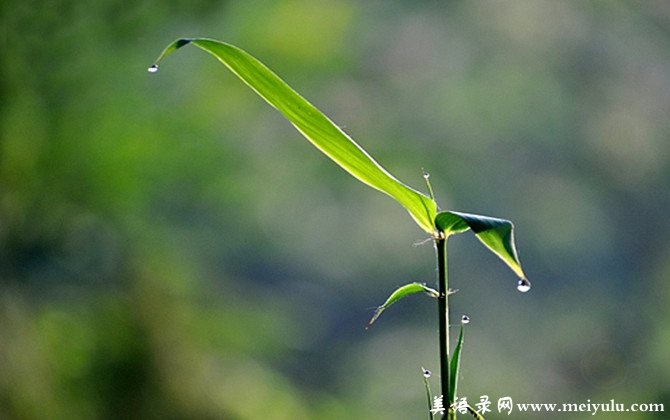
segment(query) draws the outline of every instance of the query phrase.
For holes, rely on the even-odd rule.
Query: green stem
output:
[[[446,409],[442,419],[445,420],[455,418],[454,414],[450,408],[454,401],[447,400],[450,393],[449,347],[449,323],[448,300],[447,249],[447,241],[446,237],[438,236],[435,241],[438,270],[438,286],[439,296],[438,300],[439,322],[440,365],[440,370],[441,388],[442,396],[446,399],[444,403]]]

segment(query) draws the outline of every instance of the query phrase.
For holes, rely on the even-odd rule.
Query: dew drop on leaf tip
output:
[[[432,374],[431,371],[428,370],[424,368],[422,369],[423,371],[423,376],[426,378],[430,378]]]
[[[147,71],[150,73],[154,73],[158,72],[159,68],[157,64],[152,64],[152,65],[148,67]]]
[[[523,293],[528,292],[531,288],[531,284],[527,279],[523,278],[518,281],[517,288],[518,291]]]
[[[470,319],[469,316],[465,315],[463,315],[461,319],[461,323],[463,324],[467,324],[470,323]]]

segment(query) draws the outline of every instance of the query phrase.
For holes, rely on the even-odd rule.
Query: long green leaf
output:
[[[526,278],[521,265],[516,248],[514,238],[514,225],[508,220],[472,214],[449,211],[439,212],[436,217],[435,222],[436,227],[448,236],[452,234],[464,232],[471,229],[482,243],[507,264],[520,278],[520,291],[523,285],[531,286]]]
[[[463,324],[461,324],[459,336],[458,341],[453,353],[450,363],[449,371],[450,379],[450,388],[448,391],[448,400],[450,406],[454,404],[457,393],[457,386],[460,367],[460,358],[464,335],[464,328]]]
[[[374,323],[384,310],[403,297],[420,292],[425,292],[430,296],[435,298],[439,297],[439,292],[420,283],[411,283],[400,287],[394,291],[384,303],[376,309],[371,320],[367,323],[366,329],[370,327]]]
[[[262,63],[241,49],[228,43],[202,38],[178,39],[167,47],[159,57],[154,65],[148,69],[152,72],[156,72],[160,61],[176,50],[188,44],[192,44],[213,55],[225,65],[259,95],[280,112],[315,146],[345,170],[362,182],[389,195],[401,204],[410,214],[421,228],[430,233],[434,231],[434,219],[438,209],[434,200],[400,182],[382,167],[360,146],[319,110],[301,96]]]

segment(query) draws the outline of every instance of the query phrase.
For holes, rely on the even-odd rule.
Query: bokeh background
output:
[[[166,44],[181,36],[207,36],[235,43],[261,59],[339,124],[400,180],[423,190],[422,168],[429,172],[439,204],[444,208],[509,218],[515,222],[519,252],[534,289],[518,294],[514,274],[468,234],[450,240],[450,286],[461,290],[451,298],[452,318],[469,314],[460,391],[474,405],[485,394],[493,401],[508,395],[516,402],[579,402],[662,403],[670,410],[670,11],[667,1],[380,1],[249,0],[239,1],[4,0],[0,12],[0,419],[202,418],[241,419],[410,419],[427,417],[421,366],[438,371],[436,306],[430,299],[414,295],[392,306],[368,332],[363,328],[376,307],[398,286],[412,281],[435,282],[434,253],[424,234],[398,204],[354,180],[313,148],[285,121],[211,57],[190,47],[168,58],[155,76],[145,70]],[[629,419],[667,418],[667,413],[626,414]],[[595,418],[587,412],[569,418]]]

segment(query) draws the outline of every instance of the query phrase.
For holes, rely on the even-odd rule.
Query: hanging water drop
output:
[[[517,288],[518,291],[523,293],[528,292],[531,288],[531,284],[527,279],[523,278],[518,281]]]
[[[470,323],[470,319],[469,316],[465,315],[463,315],[461,319],[461,323],[464,324],[468,324]]]
[[[158,72],[159,68],[157,64],[153,64],[149,67],[148,67],[147,71],[151,73],[155,73]]]
[[[422,368],[423,372],[424,379],[425,378],[430,378],[432,374],[431,371],[424,368]]]

